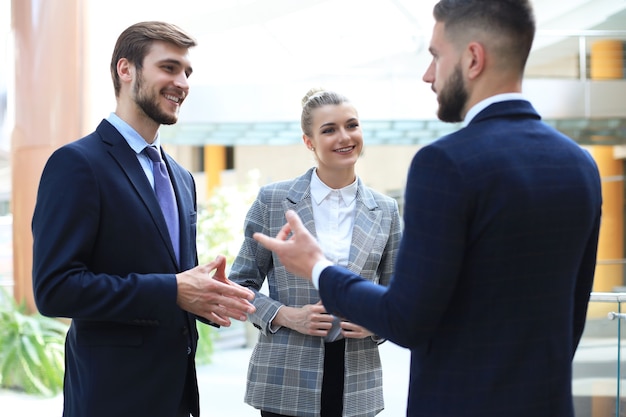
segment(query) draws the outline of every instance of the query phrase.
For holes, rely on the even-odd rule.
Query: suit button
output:
[[[186,336],[189,334],[189,330],[188,327],[185,326],[184,328],[183,326],[182,333],[185,337]]]
[[[191,347],[188,346],[187,349],[187,355],[190,355],[191,353]]]

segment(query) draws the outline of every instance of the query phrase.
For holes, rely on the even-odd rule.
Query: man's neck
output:
[[[146,115],[142,111],[139,115],[137,111],[134,112],[126,111],[125,112],[123,107],[118,105],[115,112],[116,115],[127,123],[140,134],[147,143],[153,143],[156,137],[160,125]]]

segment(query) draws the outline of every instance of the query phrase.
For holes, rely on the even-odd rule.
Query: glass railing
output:
[[[593,292],[590,297],[589,312],[586,328],[575,356],[573,366],[573,385],[575,412],[576,417],[614,417],[626,416],[626,407],[623,377],[626,373],[623,362],[624,354],[624,342],[622,338],[622,321],[626,316],[623,312],[626,307],[622,305],[626,300],[626,292]]]

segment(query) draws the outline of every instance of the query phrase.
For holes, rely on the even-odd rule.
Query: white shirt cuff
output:
[[[278,312],[283,306],[281,305],[276,311],[272,317],[269,322],[269,326],[268,326],[270,333],[274,334],[275,333],[283,326],[274,326],[273,321],[278,313]]]
[[[312,270],[312,282],[315,288],[319,290],[319,282],[320,276],[322,272],[326,267],[334,265],[333,264],[333,263],[327,259],[323,259],[323,260],[318,261],[314,266]]]

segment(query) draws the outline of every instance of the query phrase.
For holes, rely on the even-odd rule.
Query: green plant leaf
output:
[[[0,297],[0,386],[7,388],[22,390],[27,393],[36,394],[47,396],[56,394],[62,389],[64,368],[64,342],[68,326],[64,322],[37,314],[27,315],[25,302],[18,303],[4,290]]]

